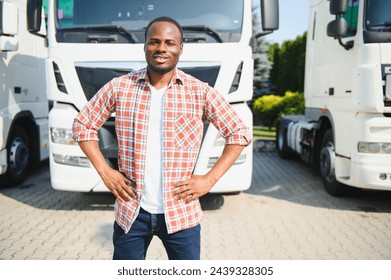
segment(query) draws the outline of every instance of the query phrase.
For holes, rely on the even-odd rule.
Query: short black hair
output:
[[[145,42],[147,39],[147,33],[151,25],[156,22],[169,22],[174,24],[179,29],[181,36],[181,44],[183,41],[183,32],[182,27],[177,21],[170,17],[165,16],[161,16],[161,17],[156,18],[151,21],[150,21],[145,30]]]

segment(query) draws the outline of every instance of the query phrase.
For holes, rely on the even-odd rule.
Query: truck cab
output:
[[[48,158],[49,154],[48,115],[49,108],[46,93],[45,68],[45,61],[47,54],[44,36],[46,32],[44,24],[36,29],[43,35],[30,34],[27,19],[28,12],[26,0],[5,0],[0,2],[0,106],[0,171],[2,183],[14,185],[19,184],[24,180],[30,168],[40,161]]]
[[[71,129],[74,118],[81,109],[104,84],[115,77],[146,66],[144,55],[144,31],[149,21],[159,16],[169,16],[175,19],[182,25],[184,32],[184,51],[178,64],[178,68],[213,86],[229,101],[252,131],[252,114],[246,102],[252,98],[253,69],[252,50],[250,44],[254,39],[252,32],[252,0],[185,1],[161,0],[140,1],[72,0],[48,0],[47,5],[47,29],[48,57],[46,61],[47,96],[54,103],[49,115],[50,139],[50,166],[51,182],[54,189],[85,192],[96,191],[108,191],[99,176],[76,143],[72,139]],[[251,185],[252,169],[252,145],[248,145],[242,153],[234,165],[214,187],[211,192],[236,192],[248,189]],[[220,156],[225,144],[215,127],[206,122],[204,126],[204,135],[194,174],[206,174]],[[113,168],[117,168],[117,140],[114,127],[115,113],[99,131],[100,148],[107,161]],[[278,1],[272,0],[260,0],[263,13],[263,27],[265,34],[278,28]],[[37,0],[28,0],[37,3],[41,2]]]
[[[283,116],[278,123],[279,130],[277,140],[279,153],[283,156],[294,154],[299,155],[305,161],[311,164],[316,172],[320,174],[326,190],[333,195],[342,195],[352,187],[364,189],[391,190],[391,154],[391,105],[390,101],[391,81],[390,69],[391,61],[391,2],[386,0],[312,0],[311,4],[307,38],[305,76],[305,116]]]

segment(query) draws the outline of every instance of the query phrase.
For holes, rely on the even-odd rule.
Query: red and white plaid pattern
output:
[[[186,205],[180,200],[174,200],[172,195],[173,187],[176,182],[190,178],[195,165],[203,133],[203,122],[206,118],[220,131],[226,140],[226,144],[248,145],[252,139],[248,129],[240,119],[237,114],[218,92],[208,85],[177,69],[168,87],[164,98],[163,117],[163,158],[162,167],[164,211],[168,232],[172,233],[196,226],[201,222],[202,212],[198,199]],[[112,112],[116,113],[115,123],[118,140],[118,157],[119,169],[137,184],[137,191],[142,195],[144,187],[145,159],[148,128],[148,121],[151,92],[149,88],[149,79],[145,68],[114,79],[101,88],[76,117],[73,126],[74,137],[75,141],[98,141],[97,131],[110,116]],[[136,218],[140,209],[139,200],[122,203],[118,199],[115,204],[115,217],[118,224],[127,232]]]

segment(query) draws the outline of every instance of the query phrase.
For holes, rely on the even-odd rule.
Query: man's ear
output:
[[[183,52],[183,43],[181,43],[180,48],[180,56]]]

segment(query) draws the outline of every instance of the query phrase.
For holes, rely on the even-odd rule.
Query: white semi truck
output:
[[[77,144],[73,142],[71,129],[74,117],[99,88],[114,77],[146,66],[143,49],[145,28],[150,20],[163,15],[175,18],[184,28],[184,52],[177,67],[212,85],[227,98],[252,130],[252,114],[245,101],[252,99],[253,73],[252,49],[250,44],[254,39],[252,32],[252,0],[201,0],[197,1],[183,0],[118,0],[114,1],[102,0],[49,0],[47,4],[47,32],[48,58],[46,62],[46,74],[48,90],[48,98],[54,103],[49,115],[50,137],[50,172],[53,189],[84,192],[107,190],[100,178]],[[212,192],[236,192],[250,188],[252,173],[252,146],[250,145],[243,152],[230,170],[213,189]],[[206,173],[215,163],[222,151],[224,143],[213,125],[205,123],[203,141],[194,172],[196,174]],[[114,114],[99,131],[99,143],[101,151],[113,168],[117,168],[117,142],[114,125]],[[264,34],[272,31],[278,28],[278,0],[260,0]],[[28,0],[37,10],[42,8],[42,2],[38,0]],[[35,21],[39,30],[39,16]]]
[[[287,157],[296,154],[313,166],[315,172],[320,173],[326,192],[336,196],[344,194],[352,187],[379,190],[391,190],[391,0],[311,0],[310,17],[307,38],[305,73],[305,87],[304,91],[306,107],[304,116],[287,116],[280,118],[277,124],[277,149],[281,157]]]
[[[19,184],[24,180],[29,168],[41,160],[47,159],[49,155],[48,102],[46,95],[45,72],[45,60],[47,56],[47,49],[45,45],[45,40],[42,36],[30,34],[28,29],[26,0],[0,0],[0,122],[0,164],[1,184]],[[39,27],[41,33],[45,34],[45,25]]]

